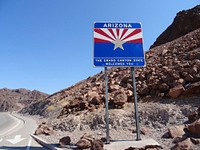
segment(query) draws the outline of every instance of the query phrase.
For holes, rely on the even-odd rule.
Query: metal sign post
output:
[[[138,140],[136,141],[141,140],[140,133],[139,119],[138,110],[137,98],[136,89],[136,85],[135,76],[134,67],[131,67],[131,70],[133,82],[133,86],[134,100],[134,105],[135,113],[136,127],[137,135],[136,140]]]
[[[109,125],[108,102],[108,84],[107,67],[141,67],[145,66],[145,60],[143,46],[142,27],[141,23],[128,23],[106,22],[107,23],[100,22],[96,23],[95,21],[94,26],[94,44],[93,61],[93,65],[96,67],[105,67],[105,73],[106,95],[106,142],[110,144],[109,135]],[[136,126],[137,134],[137,139],[135,140],[141,140],[140,135],[139,121],[138,112],[137,101],[136,88],[134,68],[131,68],[132,72],[133,80],[134,104],[135,103],[134,107],[135,111]]]
[[[106,99],[106,144],[109,144],[110,143],[109,134],[109,119],[108,104],[108,78],[107,71],[107,67],[105,67],[105,73],[104,71],[105,79],[105,85]]]

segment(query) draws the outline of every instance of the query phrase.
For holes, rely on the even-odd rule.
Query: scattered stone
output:
[[[140,130],[143,135],[144,135],[148,134],[149,130],[147,128],[143,127],[140,129]]]
[[[38,135],[43,134],[43,129],[39,128],[37,128],[35,132],[35,135]]]
[[[81,149],[86,149],[91,147],[91,142],[89,140],[85,139],[80,139],[76,144],[77,147]]]
[[[192,150],[191,147],[192,147],[192,143],[190,139],[191,138],[187,138],[187,139],[183,141],[176,144],[171,150]]]
[[[65,147],[65,145],[70,145],[71,141],[71,138],[68,136],[64,137],[59,140],[59,143],[61,147]]]
[[[103,149],[104,145],[102,141],[102,140],[97,139],[92,142],[91,149],[89,150],[105,150]]]
[[[182,94],[185,90],[183,86],[181,85],[175,87],[170,89],[169,94],[172,98],[176,98]]]
[[[49,135],[53,135],[54,133],[53,128],[49,127],[48,127],[46,122],[42,122],[38,127],[35,132],[35,135],[41,135],[39,134]]]
[[[188,137],[184,136],[178,136],[180,137],[175,137],[172,142],[173,143],[178,143],[183,141]]]
[[[84,133],[84,134],[81,138],[81,139],[85,139],[91,142],[94,140],[93,136],[92,135],[88,133]]]
[[[200,136],[200,119],[197,120],[188,126],[188,131],[189,129],[190,133]]]
[[[169,133],[172,138],[183,136],[185,134],[184,130],[185,126],[183,125],[178,125],[180,126],[175,126],[171,127],[168,129]]]
[[[113,102],[113,105],[117,107],[118,108],[124,107],[123,106],[127,101],[127,96],[123,90],[119,90],[121,91],[114,92],[113,100],[114,98]]]
[[[194,122],[196,120],[200,118],[199,114],[197,113],[199,112],[193,111],[195,112],[191,112],[188,117],[188,119],[190,122]]]

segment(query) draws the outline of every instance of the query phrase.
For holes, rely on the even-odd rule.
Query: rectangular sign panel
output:
[[[143,46],[143,42],[141,24],[139,23],[94,23],[94,56],[93,60],[94,66],[99,67],[106,67],[117,66],[128,67],[132,67],[139,66],[137,67],[145,66],[145,62]]]

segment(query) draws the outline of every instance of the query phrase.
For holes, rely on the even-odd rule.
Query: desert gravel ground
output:
[[[141,138],[151,138],[158,142],[162,146],[164,150],[168,150],[175,145],[172,142],[173,138],[162,138],[163,134],[167,133],[169,127],[186,123],[188,119],[187,116],[193,111],[197,109],[200,105],[200,98],[198,96],[190,98],[182,98],[174,100],[164,99],[159,101],[153,102],[138,102],[138,108],[140,116],[140,128],[144,128],[146,131],[145,135],[141,134]],[[48,125],[54,127],[54,135],[48,136],[42,135],[38,135],[43,139],[52,144],[58,144],[60,138],[67,136],[71,137],[72,144],[76,143],[84,133],[89,133],[95,138],[99,138],[106,137],[106,132],[104,119],[105,109],[104,108],[91,112],[84,112],[68,116],[62,119],[58,119],[50,120],[44,118],[33,116],[38,122],[38,124],[44,121],[48,122]],[[133,104],[129,103],[122,109],[113,109],[109,110],[110,122],[110,134],[111,140],[136,140],[136,133],[132,133],[133,130],[135,130],[134,108]],[[194,150],[200,149],[200,145],[198,144],[193,147]],[[65,129],[63,125],[67,126]],[[65,130],[69,128],[69,131]],[[70,121],[71,123],[67,122]]]

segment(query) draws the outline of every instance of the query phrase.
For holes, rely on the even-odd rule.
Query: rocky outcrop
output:
[[[200,28],[200,5],[197,6],[191,9],[187,10],[180,11],[176,16],[172,24],[159,36],[151,47],[152,48],[159,45],[164,44],[180,37],[186,34],[199,28]]]
[[[26,89],[9,89],[3,88],[5,89],[0,89],[0,111],[10,111],[17,110],[21,109],[21,108],[31,104],[32,103],[38,100],[40,100],[45,98],[49,95],[44,93],[43,93],[36,90],[31,91]]]

